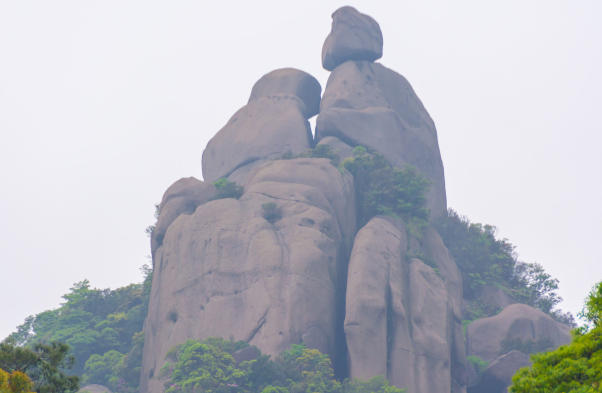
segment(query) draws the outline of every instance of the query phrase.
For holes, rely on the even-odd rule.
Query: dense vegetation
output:
[[[81,381],[84,385],[94,383],[105,385],[120,393],[136,392],[138,388],[144,338],[142,331],[143,323],[148,311],[148,300],[152,278],[152,271],[145,265],[142,270],[146,277],[142,284],[134,284],[114,290],[91,289],[87,280],[74,285],[69,293],[63,296],[64,301],[58,309],[43,312],[35,316],[28,317],[23,325],[19,326],[17,331],[10,336],[9,340],[15,344],[34,349],[41,345],[59,342],[66,343],[70,348],[69,354],[75,358],[73,366],[69,372],[74,375],[82,375]]]
[[[584,310],[578,315],[585,319],[587,323],[584,328],[573,330],[573,343],[561,347],[555,350],[530,356],[533,363],[532,367],[519,370],[513,378],[513,384],[509,392],[520,393],[602,393],[602,324],[600,320],[602,313],[602,281],[592,290],[586,302]]]
[[[557,293],[558,280],[553,278],[538,263],[526,263],[518,261],[515,247],[506,239],[497,239],[495,226],[471,223],[467,217],[461,216],[450,208],[446,215],[433,223],[453,257],[462,276],[463,282],[463,297],[474,301],[469,315],[464,315],[468,321],[494,315],[500,311],[499,307],[494,307],[481,300],[485,286],[500,288],[519,302],[530,305],[550,315],[557,320],[570,326],[575,326],[573,315],[555,309],[562,299]]]
[[[358,206],[358,228],[362,227],[373,217],[377,215],[391,215],[402,219],[412,228],[416,226],[420,227],[426,225],[429,217],[429,210],[425,208],[426,200],[425,195],[429,188],[430,181],[409,164],[401,170],[391,166],[382,154],[375,152],[369,152],[364,148],[358,145],[353,152],[353,156],[346,159],[342,164],[344,168],[354,175],[355,180],[356,198]]]
[[[13,337],[0,343],[0,392],[10,392],[17,393],[34,391],[38,393],[59,393],[76,391],[79,387],[79,377],[74,375],[67,375],[67,371],[71,369],[75,361],[74,357],[68,355],[69,346],[63,343],[53,342],[47,344],[37,343],[30,347],[20,347]]]
[[[237,363],[232,355],[236,351],[250,346],[244,341],[228,341],[218,338],[209,338],[203,342],[194,340],[189,340],[171,349],[166,356],[167,362],[160,372],[159,378],[164,381],[167,393],[183,392],[188,393],[205,391],[216,392],[300,393],[304,392],[321,393],[402,393],[403,390],[391,387],[384,377],[376,377],[366,382],[357,380],[353,381],[345,380],[341,382],[333,379],[333,372],[329,358],[317,350],[311,350],[302,345],[292,345],[290,350],[284,352],[274,360],[257,350],[259,356],[254,360]]]

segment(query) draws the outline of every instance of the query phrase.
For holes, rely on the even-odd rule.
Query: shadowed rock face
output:
[[[337,309],[342,309],[335,294],[339,291],[342,267],[348,259],[355,230],[355,209],[353,178],[348,172],[341,172],[326,159],[295,159],[269,162],[250,172],[245,190],[240,200],[230,199],[215,200],[201,205],[190,215],[180,215],[168,228],[161,247],[156,250],[152,290],[147,321],[141,383],[141,392],[162,392],[162,382],[156,378],[169,348],[190,338],[202,340],[214,336],[244,340],[260,348],[265,354],[276,355],[289,348],[291,343],[301,343],[304,335],[321,344],[326,353],[334,356],[335,324]],[[282,210],[282,218],[272,224],[265,219],[262,204],[274,201]],[[322,338],[311,333],[317,330],[323,334]]]
[[[556,347],[571,342],[570,328],[557,322],[548,315],[539,310],[524,304],[513,304],[508,306],[496,316],[475,321],[470,324],[467,329],[467,354],[477,356],[487,361],[492,361],[497,358],[497,354],[501,349],[500,342],[508,337],[517,338],[524,340],[537,340],[542,336],[550,338]]]
[[[506,388],[511,385],[513,375],[521,368],[530,366],[532,364],[529,357],[521,352],[514,350],[500,357],[490,364],[480,377],[480,382],[475,386],[468,389],[468,393],[502,393],[507,392]]]
[[[440,239],[432,227],[427,229],[422,241],[426,249],[433,250],[438,268],[449,273],[449,282],[445,282],[435,271],[420,260],[407,255],[409,241],[404,224],[399,220],[386,217],[375,217],[356,236],[349,266],[345,326],[349,355],[350,377],[367,379],[377,375],[385,375],[393,386],[406,387],[413,393],[448,392],[456,385],[456,391],[463,391],[465,383],[464,352],[461,321],[458,304],[462,297],[455,290],[459,276],[451,259],[447,259],[445,246],[438,251]]]
[[[340,8],[331,15],[333,20],[331,32],[325,41],[322,51],[322,63],[324,68],[330,71],[334,70],[338,66],[348,60],[357,60],[374,61],[382,57],[383,51],[383,38],[382,33],[378,24],[375,20],[368,16],[360,13],[353,7],[346,6]]]
[[[203,182],[193,177],[179,179],[165,192],[159,207],[159,217],[154,230],[151,236],[151,254],[154,262],[154,256],[155,252],[162,244],[166,231],[176,218],[183,214],[192,214],[198,206],[208,201],[215,196],[217,192],[216,188],[212,184]]]
[[[331,74],[321,102],[321,109],[316,124],[316,140],[333,135],[352,147],[359,145],[371,148],[381,153],[395,166],[401,169],[404,164],[411,164],[424,174],[433,182],[428,195],[427,207],[431,209],[431,217],[435,218],[444,214],[447,209],[444,172],[438,144],[436,128],[428,113],[408,82],[404,77],[381,65],[365,61],[347,61],[336,68]]]

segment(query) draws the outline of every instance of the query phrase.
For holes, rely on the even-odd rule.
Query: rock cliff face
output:
[[[145,343],[140,386],[141,392],[161,393],[164,388],[159,376],[168,349],[190,338],[203,339],[214,336],[244,340],[273,356],[300,342],[330,355],[338,375],[365,378],[384,374],[393,384],[414,393],[466,392],[466,359],[462,329],[462,281],[458,269],[435,229],[429,226],[412,233],[399,218],[376,216],[362,228],[356,228],[356,193],[353,175],[323,158],[278,159],[284,152],[301,153],[315,145],[328,145],[344,159],[352,155],[352,148],[361,145],[383,154],[396,168],[410,163],[432,181],[427,207],[435,217],[446,211],[445,182],[434,123],[406,79],[374,61],[382,56],[382,34],[376,21],[348,6],[334,12],[332,30],[325,43],[322,54],[323,66],[332,72],[323,98],[319,83],[310,75],[291,68],[269,72],[255,84],[249,100],[209,142],[201,160],[205,182],[192,178],[179,180],[167,190],[161,203],[158,223],[151,239],[154,270],[148,317],[145,324]],[[211,183],[225,177],[245,186],[241,198],[214,199],[218,191]],[[280,213],[273,217],[267,215],[264,204],[275,203]],[[315,140],[307,120],[318,113]]]

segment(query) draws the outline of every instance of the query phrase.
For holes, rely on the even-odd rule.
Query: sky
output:
[[[446,178],[448,205],[473,221],[496,225],[499,235],[516,245],[520,261],[539,263],[560,282],[561,308],[576,314],[592,286],[602,279],[602,123],[600,117],[602,102],[602,2],[597,0],[465,1],[296,1],[62,1],[0,1],[0,250],[0,339],[12,332],[27,316],[58,307],[71,285],[87,278],[94,288],[115,288],[142,280],[140,269],[151,252],[144,228],[153,223],[154,206],[173,182],[189,175],[202,180],[201,155],[207,143],[247,101],[254,83],[263,75],[277,68],[294,67],[314,75],[324,88],[330,72],[321,68],[321,48],[331,26],[331,15],[339,6],[350,5],[378,20],[384,36],[384,56],[379,62],[407,77],[436,123]]]

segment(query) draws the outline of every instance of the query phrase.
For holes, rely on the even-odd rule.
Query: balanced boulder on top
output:
[[[331,32],[325,41],[322,51],[322,63],[324,68],[331,71],[341,64],[349,60],[359,60],[374,61],[382,57],[383,51],[383,35],[377,22],[369,16],[360,13],[353,7],[346,6],[340,8],[331,15],[333,20]]]

